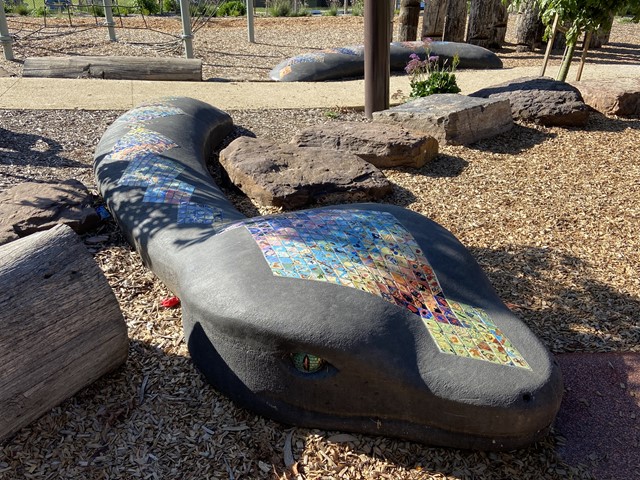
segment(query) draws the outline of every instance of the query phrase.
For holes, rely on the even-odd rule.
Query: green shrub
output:
[[[364,16],[364,0],[353,0],[352,5],[352,15],[357,16]]]
[[[35,9],[31,11],[31,15],[37,17],[44,17],[46,14],[46,7],[43,5],[36,7]]]
[[[300,7],[297,12],[293,12],[293,11],[288,15],[291,17],[301,17],[310,16],[311,14],[310,10],[308,8],[304,7]]]
[[[99,5],[91,5],[88,12],[96,17],[105,17],[105,11],[103,7]]]
[[[460,89],[457,85],[455,74],[455,70],[459,62],[459,57],[455,55],[451,68],[441,65],[437,56],[431,56],[429,47],[431,40],[427,39],[425,43],[426,58],[422,61],[416,53],[410,55],[410,60],[404,70],[410,75],[410,83],[411,89],[410,98],[418,98],[441,93],[459,93]]]
[[[159,3],[155,0],[134,0],[134,3],[141,13],[147,15],[154,15],[159,13],[160,7]]]
[[[269,15],[276,17],[283,17],[290,16],[292,11],[292,6],[290,0],[276,0],[269,6]]]
[[[16,5],[11,9],[13,13],[15,13],[22,16],[25,16],[30,14],[32,10],[27,4],[23,3]]]
[[[216,16],[221,17],[238,17],[246,15],[246,6],[242,1],[238,0],[231,0],[221,4],[216,13]]]
[[[165,12],[172,13],[178,13],[179,11],[179,4],[177,0],[163,0],[163,8]]]

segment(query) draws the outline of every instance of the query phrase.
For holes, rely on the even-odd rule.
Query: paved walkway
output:
[[[77,79],[27,78],[6,77],[0,79],[0,109],[71,109],[100,110],[126,110],[142,102],[165,96],[188,96],[202,100],[224,110],[245,109],[326,108],[341,107],[362,108],[364,104],[364,80],[307,83],[247,82],[185,82]],[[456,73],[463,95],[485,87],[519,77],[538,75],[540,66],[494,70],[464,70]],[[609,65],[587,64],[582,79],[626,77],[640,77],[640,65]],[[408,76],[395,76],[391,78],[390,91],[392,95],[399,91],[405,95],[410,92]],[[547,75],[555,76],[558,68],[547,69]],[[575,64],[568,78],[575,78]]]

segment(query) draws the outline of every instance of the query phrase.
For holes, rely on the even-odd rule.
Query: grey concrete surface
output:
[[[362,108],[364,104],[364,80],[356,80],[316,83],[238,82],[159,82],[124,80],[74,79],[0,77],[0,109],[73,109],[98,110],[127,110],[142,102],[165,96],[186,96],[201,100],[224,110],[239,109],[331,108],[336,107]],[[539,66],[529,67],[507,68],[499,70],[465,70],[456,72],[461,93],[468,94],[482,88],[520,77],[539,74]],[[587,64],[583,73],[583,80],[602,78],[640,77],[640,65],[597,65]],[[410,92],[408,76],[393,76],[390,83],[391,104],[402,103],[397,94],[406,95]],[[573,81],[577,64],[570,71],[568,79]],[[547,69],[547,75],[556,76],[556,67]]]

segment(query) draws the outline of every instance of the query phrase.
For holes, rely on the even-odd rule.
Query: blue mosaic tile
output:
[[[158,182],[147,187],[142,202],[149,203],[180,204],[189,202],[191,196],[195,187],[185,182],[180,181],[170,177],[160,178]]]
[[[184,170],[183,166],[166,158],[160,156],[154,153],[144,151],[142,152],[135,152],[130,162],[122,176],[118,182],[119,185],[144,187],[156,184],[162,179],[171,178],[175,178]]]
[[[179,108],[161,104],[150,104],[146,105],[141,105],[129,111],[117,119],[115,123],[138,123],[157,118],[179,115],[183,115],[186,113]]]
[[[222,210],[210,206],[192,202],[187,203],[180,203],[178,207],[178,224],[198,224],[211,225],[223,222]]]

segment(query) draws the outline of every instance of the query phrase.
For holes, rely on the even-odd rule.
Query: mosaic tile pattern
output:
[[[245,227],[259,246],[274,275],[284,277],[323,281],[355,288],[379,296],[392,303],[409,310],[422,320],[440,350],[445,353],[492,362],[498,364],[529,369],[527,362],[482,309],[454,301],[446,297],[433,270],[413,236],[390,213],[352,210],[322,210],[292,213],[248,220],[228,228]]]
[[[109,157],[116,160],[131,160],[139,154],[152,153],[161,153],[170,149],[179,146],[169,138],[140,126],[135,126],[119,139],[114,146]]]
[[[144,104],[127,112],[117,119],[115,123],[138,123],[157,118],[179,115],[183,115],[186,113],[179,108],[161,104],[152,104],[144,105]]]
[[[306,54],[302,54],[294,57],[288,60],[286,64],[287,66],[292,65],[303,63],[323,63],[325,60],[325,53],[308,53]]]
[[[223,222],[223,217],[222,210],[210,206],[192,202],[178,204],[178,224],[194,224],[211,225]]]
[[[364,55],[364,47],[357,46],[355,47],[342,47],[323,50],[328,53],[337,53],[345,55],[356,56],[360,56]]]
[[[118,185],[147,187],[158,183],[164,180],[176,178],[184,169],[184,167],[166,158],[160,156],[154,153],[144,152],[135,152],[131,160],[124,173],[118,182]]]
[[[189,202],[191,196],[195,187],[185,182],[166,177],[161,177],[158,182],[148,187],[145,192],[143,202],[150,203],[180,204]]]

